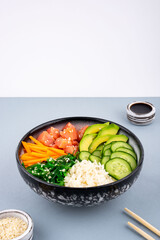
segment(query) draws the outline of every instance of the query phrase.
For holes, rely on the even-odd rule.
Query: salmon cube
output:
[[[67,153],[74,154],[75,155],[78,151],[78,146],[72,146],[74,145],[70,146],[66,146],[64,149],[65,152]]]
[[[88,125],[87,125],[83,127],[78,131],[78,140],[80,141],[82,138],[86,129],[88,128]]]
[[[55,144],[58,148],[62,148],[62,149],[66,147],[67,146],[71,146],[72,145],[72,141],[69,139],[60,137],[56,139]]]
[[[60,135],[64,138],[70,139],[73,140],[77,140],[78,136],[77,130],[74,125],[73,125],[70,123],[68,123],[63,129],[60,133]]]
[[[43,131],[38,137],[37,140],[39,141],[46,146],[52,146],[54,142],[54,140],[51,136],[47,131]]]
[[[51,127],[47,129],[47,132],[55,139],[57,139],[60,135],[59,129],[52,127]]]

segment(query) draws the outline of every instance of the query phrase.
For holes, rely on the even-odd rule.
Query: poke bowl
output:
[[[143,147],[140,141],[134,133],[119,124],[109,120],[91,117],[67,117],[50,121],[42,124],[32,129],[23,136],[18,145],[16,152],[16,158],[18,169],[23,179],[32,190],[43,197],[53,202],[56,202],[64,205],[80,207],[83,206],[94,206],[112,199],[116,198],[127,191],[137,179],[141,171],[143,163],[144,155]],[[81,170],[81,178],[75,174]],[[88,174],[92,177],[88,181]],[[76,129],[76,138],[73,130]],[[93,170],[90,170],[90,165]],[[84,172],[84,165],[86,170]]]

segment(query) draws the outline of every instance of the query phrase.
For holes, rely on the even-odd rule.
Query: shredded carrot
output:
[[[23,162],[27,164],[32,163],[37,163],[37,159],[35,158],[33,158],[25,162]],[[46,161],[46,158],[40,158],[39,157],[38,162]]]
[[[34,156],[26,156],[22,155],[21,158],[22,161],[26,161],[34,158],[32,157]]]
[[[60,149],[54,148],[50,148],[49,150],[60,154],[61,155],[63,155],[61,154],[65,152],[64,151]]]
[[[46,151],[46,148],[42,148],[42,147],[34,144],[28,143],[26,144],[30,147],[28,148],[38,151],[36,150]]]
[[[46,149],[51,150],[49,151],[55,152],[61,155],[63,154],[64,156],[64,151],[61,149],[54,148],[52,147],[48,147],[44,145],[40,146],[41,145],[36,145],[32,143],[26,143],[29,145],[30,149],[34,149],[37,150],[35,149],[39,150],[38,149],[42,151],[46,151]]]
[[[23,146],[27,153],[31,153],[31,152],[30,148],[26,142],[22,141]]]
[[[36,139],[34,137],[30,136],[29,137],[33,142],[34,143],[28,142],[26,142],[22,141],[22,144],[25,150],[25,153],[20,156],[21,163],[22,161],[26,167],[30,166],[39,162],[46,161],[49,157],[53,157],[51,158],[55,159],[63,155],[67,155],[66,154],[62,149],[52,148],[54,147],[49,147],[44,145]]]
[[[43,144],[38,141],[38,140],[31,136],[29,136],[30,139],[38,145],[43,146],[45,146]]]
[[[39,158],[37,162],[37,159],[33,159],[35,158],[31,159],[27,161],[25,161],[23,162],[26,168],[27,167],[37,163],[45,162],[47,159],[45,158]],[[56,158],[55,157],[55,159],[56,159]]]
[[[49,155],[45,153],[41,153],[31,152],[31,155],[33,156],[40,157],[44,157]]]

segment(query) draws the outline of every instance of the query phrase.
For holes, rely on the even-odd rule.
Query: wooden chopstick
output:
[[[142,218],[130,210],[126,208],[125,207],[125,211],[128,213],[134,218],[138,221],[143,225],[153,232],[157,235],[160,236],[160,231],[153,226]]]
[[[142,230],[130,222],[128,222],[128,225],[131,227],[142,236],[146,239],[149,240],[156,240],[150,236],[150,235],[146,233]]]

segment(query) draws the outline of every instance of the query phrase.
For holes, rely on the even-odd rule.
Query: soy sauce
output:
[[[137,114],[146,114],[152,111],[152,107],[146,103],[136,103],[134,104],[130,107],[131,111]]]

